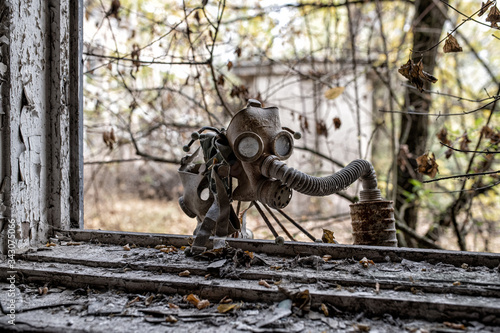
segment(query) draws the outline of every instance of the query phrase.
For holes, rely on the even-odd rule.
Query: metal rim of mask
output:
[[[293,139],[290,133],[282,131],[273,138],[272,143],[272,148],[275,155],[281,160],[288,159],[292,155],[294,146],[293,145]]]
[[[239,134],[234,143],[234,152],[238,159],[244,162],[252,162],[257,160],[261,156],[263,152],[264,146],[262,139],[256,133],[250,132],[244,132]]]

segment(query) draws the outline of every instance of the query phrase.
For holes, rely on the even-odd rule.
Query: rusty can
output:
[[[393,201],[387,201],[379,200],[377,201],[361,202],[350,205],[351,220],[354,243],[356,245],[388,246],[393,247],[397,246],[396,232],[394,214]]]

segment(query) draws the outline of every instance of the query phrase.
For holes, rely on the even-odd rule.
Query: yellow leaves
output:
[[[438,79],[423,70],[423,64],[421,59],[416,65],[411,58],[407,63],[399,68],[398,72],[410,81],[410,83],[416,87],[421,93],[423,90],[424,80],[429,82],[434,83],[438,81]]]
[[[343,87],[336,87],[329,89],[325,92],[324,96],[328,99],[332,100],[338,97],[344,92],[345,88]]]
[[[427,153],[422,155],[416,159],[418,167],[417,169],[419,173],[426,175],[428,175],[432,178],[436,178],[435,177],[438,172],[438,165],[436,162],[435,157],[433,153]]]
[[[327,229],[323,229],[322,241],[325,243],[327,243],[338,244],[338,243],[335,239],[334,234],[333,232]]]
[[[220,313],[226,313],[232,310],[236,310],[240,308],[243,304],[242,302],[240,303],[221,304],[218,305],[217,310]]]
[[[448,34],[448,36],[445,42],[445,44],[443,48],[444,53],[461,52],[463,51],[462,47],[458,44],[458,42],[455,37],[454,37],[450,34]]]

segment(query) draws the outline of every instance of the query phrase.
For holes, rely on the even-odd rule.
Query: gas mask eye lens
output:
[[[243,132],[236,138],[234,146],[235,148],[235,153],[238,158],[239,159],[245,162],[252,162],[258,159],[261,155],[263,151],[263,143],[261,138],[256,134],[252,132]]]
[[[208,188],[206,186],[200,193],[200,199],[204,201],[208,200],[210,196],[210,192]]]
[[[293,141],[292,136],[287,132],[283,131],[278,134],[277,134],[273,140],[273,144],[272,145],[274,153],[278,158],[283,160],[286,159],[291,156],[291,155],[293,151]]]

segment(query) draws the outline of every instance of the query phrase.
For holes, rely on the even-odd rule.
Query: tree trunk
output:
[[[445,18],[432,0],[417,0],[415,4],[415,15],[413,23],[413,51],[412,58],[416,64],[422,58],[424,69],[428,73],[432,74],[436,65],[436,56],[438,47],[433,47],[439,42]],[[428,117],[417,115],[403,115],[401,120],[400,137],[400,145],[407,145],[409,151],[412,156],[410,160],[411,165],[410,168],[416,168],[416,157],[425,153],[428,136]],[[425,91],[421,93],[416,88],[408,88],[406,98],[405,104],[408,111],[428,112],[431,105],[431,97],[429,93]],[[412,170],[399,170],[398,177],[398,194],[396,202],[396,209],[400,211],[405,202],[404,191],[413,192],[413,186],[410,182]],[[412,202],[407,206],[402,215],[405,221],[410,228],[415,229],[417,225],[419,207],[418,202]],[[414,239],[406,238],[408,246],[417,246]],[[429,83],[426,83],[425,89],[429,89]],[[432,49],[422,53],[418,51],[422,51]]]

